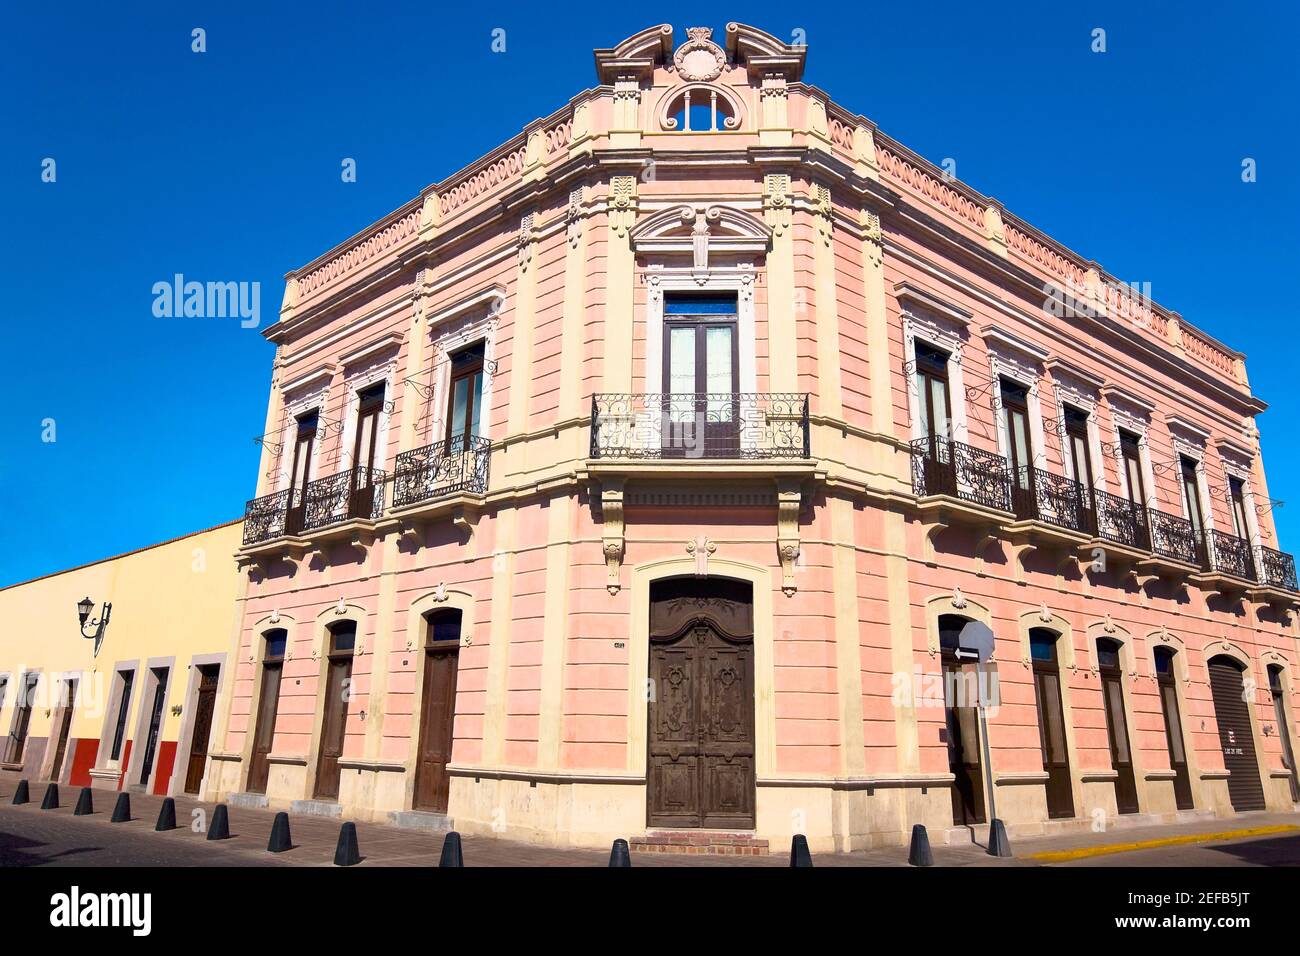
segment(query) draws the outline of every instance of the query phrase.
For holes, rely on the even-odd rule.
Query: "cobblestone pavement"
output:
[[[0,778],[0,866],[331,866],[341,821],[315,816],[291,816],[293,849],[276,855],[265,850],[274,815],[273,811],[233,807],[229,811],[231,839],[207,842],[205,828],[214,805],[176,797],[177,830],[155,833],[153,829],[163,798],[132,793],[132,821],[119,824],[109,822],[116,793],[94,790],[94,814],[74,817],[78,788],[60,787],[60,809],[40,811],[45,784],[31,786],[31,804],[11,806],[17,778],[7,774]],[[1130,828],[1110,834],[1080,833],[1014,842],[1015,859],[994,860],[975,844],[933,847],[938,866],[1012,866],[1045,865],[1032,857],[1036,853],[1094,848],[1103,844],[1164,840],[1178,836],[1300,824],[1300,815],[1251,814],[1229,820],[1205,820],[1190,824]],[[1142,866],[1257,866],[1300,865],[1300,830],[1198,844],[1168,846],[1056,862],[1060,865]],[[543,866],[606,867],[609,851],[545,847],[482,836],[463,837],[465,866]],[[443,835],[406,830],[380,824],[357,823],[362,866],[435,866],[439,860]],[[633,866],[788,866],[788,847],[777,852],[760,857],[632,853]],[[816,866],[907,866],[905,846],[845,854],[818,854]]]

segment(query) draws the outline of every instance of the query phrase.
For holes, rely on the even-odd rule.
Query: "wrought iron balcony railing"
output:
[[[1021,520],[1035,520],[1073,531],[1089,530],[1090,509],[1086,506],[1088,492],[1081,483],[1065,477],[1052,474],[1040,468],[1025,466],[1013,472],[1011,493],[1013,511]]]
[[[243,544],[247,546],[257,544],[283,536],[287,533],[288,506],[291,492],[286,490],[247,501],[243,529]],[[296,489],[292,492],[299,509],[301,502],[301,490]]]
[[[1267,547],[1259,546],[1257,558],[1258,581],[1263,585],[1293,591],[1300,590],[1297,584],[1297,576],[1294,556]]]
[[[1208,538],[1209,554],[1213,568],[1221,572],[1240,578],[1253,581],[1256,577],[1254,556],[1249,542],[1239,537],[1216,530],[1210,530]]]
[[[603,393],[592,396],[590,456],[594,459],[795,459],[810,457],[809,407],[807,393],[655,393],[623,394]]]
[[[476,437],[458,437],[449,442],[442,441],[404,452],[397,456],[393,482],[393,506],[397,508],[433,500],[462,491],[484,493],[487,489],[491,443],[489,439]]]
[[[1151,539],[1151,550],[1157,555],[1200,567],[1207,567],[1207,562],[1203,538],[1190,520],[1153,509],[1149,509]]]
[[[1092,491],[1094,506],[1094,525],[1097,537],[1142,551],[1150,551],[1150,533],[1145,508],[1123,497],[1099,490]]]
[[[350,519],[377,519],[383,514],[386,473],[378,468],[356,467],[307,483],[304,495],[303,530],[312,530]]]
[[[1004,511],[1011,511],[1007,461],[1004,457],[940,436],[932,436],[911,442],[913,490],[918,497],[945,495]]]

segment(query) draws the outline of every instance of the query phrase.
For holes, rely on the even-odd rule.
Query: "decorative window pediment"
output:
[[[771,242],[772,232],[762,221],[749,213],[733,207],[717,205],[706,207],[682,205],[660,211],[634,226],[629,233],[633,249],[639,254],[690,257],[697,269],[708,269],[710,258],[716,255],[757,255],[767,252]]]

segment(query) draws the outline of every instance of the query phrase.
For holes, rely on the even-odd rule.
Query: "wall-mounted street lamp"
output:
[[[94,602],[87,596],[77,604],[81,632],[83,637],[94,641],[94,656],[97,656],[111,613],[111,603],[105,602],[103,606],[102,617],[88,621],[94,608]],[[86,631],[88,626],[94,630],[91,634]]]

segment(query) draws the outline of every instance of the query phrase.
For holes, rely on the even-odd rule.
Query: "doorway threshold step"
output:
[[[227,798],[227,803],[232,807],[254,809],[265,809],[269,807],[269,798],[264,794],[245,792],[231,793]]]
[[[290,813],[294,814],[311,816],[332,817],[336,818],[342,816],[342,809],[340,804],[334,801],[316,800],[295,800],[290,803]]]
[[[399,828],[431,832],[446,832],[453,829],[453,821],[444,813],[425,811],[405,810],[403,811],[391,811],[388,816],[391,824]]]
[[[770,851],[768,840],[756,838],[752,831],[682,830],[655,830],[630,840],[630,849],[635,852],[645,852],[722,855],[767,855]]]

